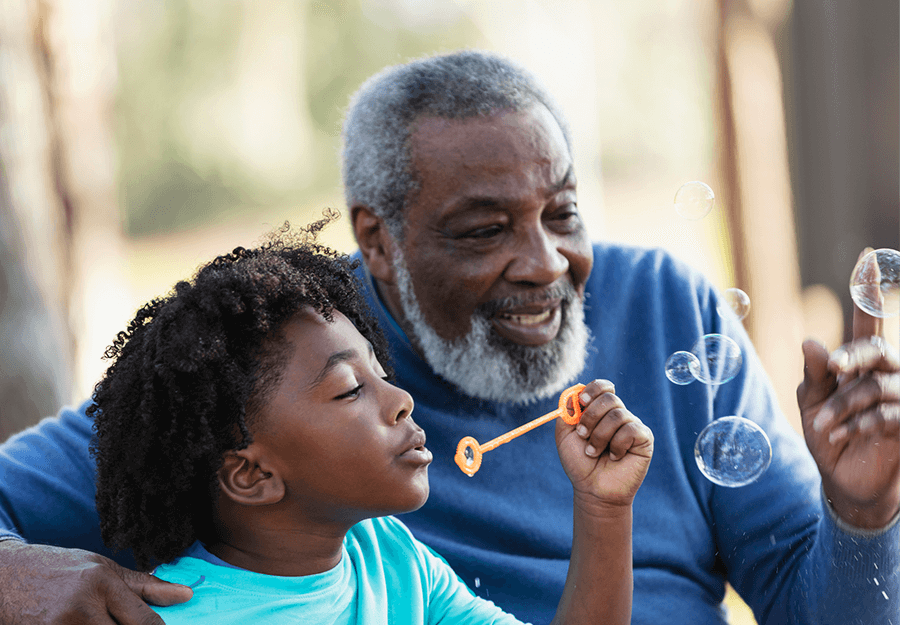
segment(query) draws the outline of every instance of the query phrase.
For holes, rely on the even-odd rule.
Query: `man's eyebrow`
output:
[[[515,201],[515,198],[473,195],[460,198],[455,204],[456,215],[469,212],[475,212],[485,210],[500,210],[508,201]],[[548,188],[547,197],[552,196],[575,184],[574,164],[570,164],[562,178]]]
[[[575,182],[574,168],[573,164],[570,164],[565,174],[559,182],[551,186],[549,190],[549,195],[555,194],[561,191]]]

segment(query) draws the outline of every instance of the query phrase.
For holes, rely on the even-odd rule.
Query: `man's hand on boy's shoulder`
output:
[[[636,416],[629,411],[615,392],[613,384],[607,380],[594,380],[585,386],[579,395],[582,411],[579,423],[575,426],[567,425],[562,419],[558,419],[556,435],[561,462],[577,493],[590,496],[601,504],[611,506],[630,506],[647,472],[653,451],[654,438],[650,429]]]
[[[126,569],[105,557],[87,551],[29,544],[16,540],[0,541],[0,623],[7,625],[87,625],[163,625],[163,620],[146,604],[169,605],[186,602],[193,594],[188,587],[167,583],[148,574]]]

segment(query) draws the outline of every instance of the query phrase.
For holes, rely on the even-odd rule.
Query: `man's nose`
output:
[[[521,241],[517,242],[513,256],[504,273],[506,279],[511,282],[539,285],[545,285],[553,283],[569,270],[569,262],[565,255],[560,251],[556,238],[541,230],[522,237]]]

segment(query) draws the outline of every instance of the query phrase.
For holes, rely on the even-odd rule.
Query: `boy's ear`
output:
[[[381,282],[388,284],[394,284],[393,266],[393,255],[395,251],[395,243],[382,219],[376,215],[372,209],[363,205],[354,205],[351,209],[351,218],[355,237],[364,261],[372,276]]]
[[[218,472],[219,487],[223,494],[235,503],[250,506],[274,504],[282,500],[285,495],[285,485],[279,474],[268,469],[262,462],[257,448],[252,444],[245,449],[226,452],[222,466]]]

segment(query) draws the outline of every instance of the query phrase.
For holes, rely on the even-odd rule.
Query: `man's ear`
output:
[[[355,237],[363,259],[371,274],[377,280],[386,284],[394,284],[393,262],[393,255],[395,251],[395,243],[382,219],[376,215],[372,209],[363,205],[354,205],[351,209],[351,218]]]
[[[275,504],[285,497],[285,485],[280,475],[263,465],[257,448],[252,444],[245,449],[226,452],[223,464],[217,473],[219,486],[224,496],[237,503],[248,506]]]

